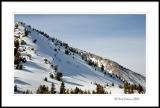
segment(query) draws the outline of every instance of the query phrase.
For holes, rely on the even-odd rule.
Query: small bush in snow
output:
[[[36,43],[37,41],[37,39],[35,39],[34,38],[33,43]]]
[[[23,69],[23,65],[21,64],[17,64],[16,69],[22,70]]]
[[[47,65],[48,61],[45,57],[44,61]]]
[[[31,50],[34,50],[34,48],[31,48]]]
[[[122,85],[118,85],[120,86],[118,87],[122,89],[124,87]]]
[[[65,54],[68,55],[69,53],[69,51],[67,50],[65,50]]]
[[[26,63],[26,58],[22,58],[21,62],[22,61],[24,63]]]
[[[44,81],[48,81],[46,76],[44,79]]]
[[[21,40],[21,45],[26,45],[26,42],[23,40]]]
[[[50,78],[52,78],[53,80],[54,76],[53,74],[52,74],[50,74]]]
[[[64,75],[60,72],[56,72],[55,77],[58,81],[61,81],[63,76]]]
[[[57,52],[57,49],[56,48],[53,50]]]
[[[112,86],[114,86],[114,83],[112,81]]]
[[[29,54],[27,55],[30,60],[32,59],[32,58],[31,54]]]

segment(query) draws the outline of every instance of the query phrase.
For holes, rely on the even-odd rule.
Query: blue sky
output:
[[[115,61],[128,68],[134,71],[143,75],[145,75],[146,71],[146,63],[145,59],[146,55],[145,53],[146,35],[146,18],[145,14],[16,14],[15,17],[15,21],[22,21],[33,27],[37,29],[39,29],[47,33],[52,37],[55,37],[61,40],[70,44],[70,45],[90,52],[101,56]]]

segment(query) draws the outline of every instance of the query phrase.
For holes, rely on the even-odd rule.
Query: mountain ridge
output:
[[[84,51],[77,48],[70,47],[68,44],[48,35],[48,34],[34,28],[30,28],[32,27],[22,22],[15,22],[14,35],[16,41],[17,39],[20,45],[17,49],[20,53],[21,57],[17,56],[26,60],[26,62],[15,65],[15,84],[19,86],[19,91],[24,91],[30,88],[36,94],[36,90],[40,84],[44,84],[50,86],[50,83],[54,83],[56,86],[56,91],[59,91],[61,81],[65,82],[66,88],[71,89],[75,89],[73,88],[78,87],[83,90],[87,89],[90,90],[94,90],[98,84],[101,84],[107,88],[106,90],[107,92],[111,91],[114,93],[123,93],[123,89],[122,89],[117,86],[123,86],[126,82],[130,84],[134,84],[139,85],[139,84],[143,87],[145,92],[145,77],[126,68],[113,61],[96,55],[89,52]],[[56,80],[54,79],[57,72],[58,71],[63,74],[62,79]],[[50,81],[43,81],[45,76]],[[37,76],[38,81],[34,79],[34,76]],[[24,69],[21,69],[21,64]],[[53,78],[50,77],[53,73]],[[55,69],[56,65],[58,69]]]

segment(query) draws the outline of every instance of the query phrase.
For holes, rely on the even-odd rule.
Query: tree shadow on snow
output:
[[[73,85],[80,86],[84,86],[77,83],[66,81],[63,82]]]
[[[32,73],[34,73],[34,72],[27,69],[22,69],[25,71]]]
[[[28,83],[18,79],[16,79],[15,78],[14,83],[18,84],[27,85],[32,85]]]
[[[46,71],[46,69],[39,65],[31,61],[28,61],[27,65],[31,67],[37,68],[42,70]]]

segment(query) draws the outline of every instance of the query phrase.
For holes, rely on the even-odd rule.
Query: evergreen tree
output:
[[[85,89],[84,94],[87,94],[87,91]]]
[[[114,83],[112,81],[112,86],[114,86]]]
[[[26,28],[24,31],[24,36],[28,36],[29,32]]]
[[[26,42],[23,40],[21,40],[21,45],[26,45]]]
[[[134,85],[131,85],[130,88],[130,93],[133,94],[134,93],[133,88],[134,90]]]
[[[122,89],[123,88],[122,85],[118,85],[120,86],[118,87]]]
[[[95,89],[94,91],[93,89],[92,94],[96,94]]]
[[[59,81],[61,81],[63,76],[64,75],[60,72],[58,72],[55,74],[55,78]]]
[[[54,79],[52,78],[54,78],[53,74],[50,74],[50,78]]]
[[[104,71],[104,67],[105,66],[101,65],[101,71]]]
[[[104,87],[99,84],[97,84],[96,91],[97,94],[105,94],[105,92]]]
[[[74,90],[74,94],[78,94],[79,90],[79,88],[77,86]]]
[[[124,93],[127,94],[128,92],[128,82],[125,81],[124,84]]]
[[[90,89],[89,91],[88,89],[87,94],[91,94]]]
[[[70,94],[74,94],[74,92],[72,88],[71,87]]]
[[[55,86],[53,82],[51,85],[51,94],[55,94]]]
[[[17,39],[15,40],[14,41],[14,48],[15,46],[18,50],[19,46],[19,40]]]
[[[60,88],[60,94],[65,94],[65,87],[64,82],[62,82]]]
[[[23,69],[23,65],[21,64],[17,64],[16,67],[16,69],[22,70]]]
[[[69,51],[67,50],[65,50],[65,54],[68,55],[69,53]]]
[[[36,43],[37,41],[37,39],[35,39],[34,38],[33,43]]]
[[[48,81],[46,76],[44,79],[44,81]]]
[[[30,94],[31,92],[27,89],[25,93],[26,94]]]
[[[49,92],[48,87],[44,85],[40,85],[36,92],[38,94],[49,94]]]
[[[15,85],[14,88],[14,92],[17,92],[18,88],[17,90],[17,85]]]
[[[54,68],[55,72],[59,71],[58,70],[58,65],[55,65]]]
[[[139,93],[144,93],[143,87],[139,84],[138,87],[138,93],[141,94]]]
[[[69,94],[69,89],[67,89],[66,92],[66,94]]]

